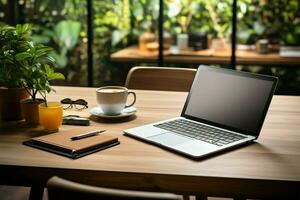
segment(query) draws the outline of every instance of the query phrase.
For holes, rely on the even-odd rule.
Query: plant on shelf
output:
[[[21,103],[25,120],[32,125],[38,123],[38,104],[46,100],[46,94],[52,91],[49,81],[56,79],[64,79],[63,75],[59,73],[55,73],[52,67],[55,61],[49,54],[52,49],[41,44],[36,44],[32,42],[30,34],[32,27],[28,23],[23,25],[18,25],[14,27],[7,26],[1,27],[1,32],[3,29],[3,38],[1,38],[1,44],[3,44],[0,55],[1,61],[0,74],[0,84],[8,88],[15,87],[24,88],[31,98],[23,100]],[[44,99],[38,99],[37,97],[38,93]]]

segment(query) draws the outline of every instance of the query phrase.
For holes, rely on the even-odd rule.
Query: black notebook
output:
[[[72,137],[81,133],[77,131],[68,130],[70,131],[62,131],[44,136],[36,137],[22,143],[25,145],[33,147],[50,152],[64,156],[74,159],[76,159],[98,151],[120,144],[117,137],[113,137],[105,133],[101,133],[98,135],[77,140],[71,140],[71,136]]]

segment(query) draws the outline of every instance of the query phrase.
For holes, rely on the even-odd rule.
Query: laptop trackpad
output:
[[[190,141],[193,140],[182,136],[181,136],[168,132],[165,133],[149,137],[147,139],[151,140],[157,143],[163,144],[167,146],[173,146]]]

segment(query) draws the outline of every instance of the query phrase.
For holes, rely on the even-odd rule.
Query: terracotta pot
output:
[[[22,100],[21,101],[21,105],[23,116],[27,124],[34,125],[40,124],[39,123],[39,104],[44,102],[44,100],[42,99],[37,99],[34,101],[31,99],[24,99]]]
[[[21,108],[20,101],[29,97],[29,95],[24,88],[8,88],[0,87],[0,119],[2,120],[11,121],[24,119],[21,112]]]

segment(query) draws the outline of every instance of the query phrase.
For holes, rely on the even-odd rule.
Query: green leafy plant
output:
[[[0,86],[11,88],[16,88],[21,87],[25,84],[24,73],[24,68],[20,66],[19,62],[16,58],[18,54],[26,52],[29,48],[29,42],[28,42],[30,38],[29,33],[30,25],[25,25],[23,26],[19,25],[15,28],[13,27],[2,25],[4,26],[0,26]]]
[[[63,80],[64,76],[60,73],[56,73],[53,69],[48,63],[54,63],[54,59],[48,55],[53,49],[40,44],[34,45],[32,42],[27,52],[20,53],[16,56],[16,60],[27,70],[24,70],[24,76],[25,82],[24,86],[34,102],[38,92],[46,101],[46,93],[54,91],[51,87],[49,81],[54,80]]]
[[[1,26],[0,31],[1,37],[0,41],[1,45],[0,58],[0,70],[1,74],[0,79],[0,85],[7,87],[24,87],[31,97],[34,102],[38,93],[46,100],[46,94],[53,90],[50,85],[49,81],[57,79],[65,79],[62,74],[54,72],[53,67],[55,60],[48,54],[51,52],[52,48],[39,44],[34,44],[31,40],[30,33],[32,29],[31,25],[27,24],[22,25],[17,25],[16,27],[6,26]]]

